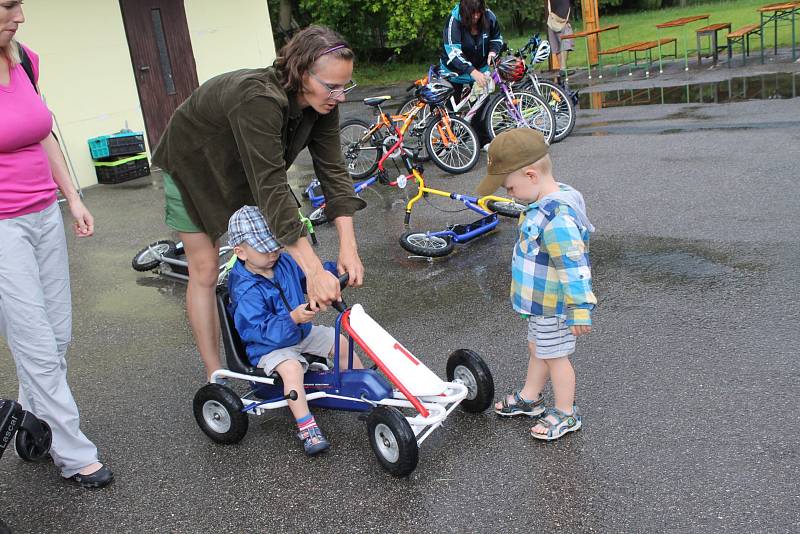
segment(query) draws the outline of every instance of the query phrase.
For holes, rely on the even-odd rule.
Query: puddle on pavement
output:
[[[591,247],[592,259],[594,268],[609,271],[623,270],[644,282],[670,286],[680,285],[694,287],[701,290],[713,287],[731,277],[743,274],[763,272],[767,270],[766,266],[749,258],[746,251],[739,251],[731,245],[723,245],[724,248],[712,247],[703,243],[669,238],[605,236],[598,236],[592,240]]]
[[[600,92],[582,92],[579,96],[581,109],[598,109],[615,107],[665,104],[711,104],[737,102],[749,100],[781,99],[796,98],[800,92],[800,73],[774,73],[744,77],[737,77],[722,81],[691,84],[680,86],[637,89],[624,89]]]

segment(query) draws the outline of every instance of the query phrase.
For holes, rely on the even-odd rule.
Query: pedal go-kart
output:
[[[23,410],[21,405],[15,401],[0,399],[0,459],[11,440],[15,438],[15,448],[18,456],[25,461],[40,461],[48,457],[52,439],[51,429],[46,422],[38,418],[30,412]]]
[[[349,339],[349,354],[342,355],[336,342],[333,369],[329,369],[321,360],[307,355],[311,364],[305,376],[305,394],[311,406],[366,413],[368,439],[381,466],[396,477],[406,477],[417,467],[419,447],[459,405],[467,412],[480,413],[489,407],[495,394],[491,371],[479,355],[468,349],[458,349],[449,356],[446,367],[447,381],[443,381],[369,316],[359,304],[347,308],[343,301],[334,304],[339,313],[335,325],[336,337],[345,332]],[[285,394],[278,375],[265,376],[262,369],[253,367],[248,360],[227,308],[229,297],[226,289],[222,287],[217,296],[223,342],[229,368],[214,372],[210,382],[196,393],[193,405],[195,418],[203,432],[215,442],[226,444],[239,442],[248,431],[248,415],[262,415],[265,411],[288,407],[287,399],[296,399],[296,391]],[[377,369],[352,369],[354,346],[359,347],[375,364]],[[220,383],[223,379],[250,382],[250,389],[242,398],[230,388]],[[347,356],[347,368],[340,370],[339,360]],[[339,282],[346,284],[347,274]]]

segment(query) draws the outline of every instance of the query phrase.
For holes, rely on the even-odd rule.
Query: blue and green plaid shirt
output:
[[[515,246],[512,261],[511,301],[515,310],[521,314],[550,316],[566,314],[568,325],[591,325],[591,312],[597,301],[591,287],[590,259],[588,255],[589,229],[578,225],[579,218],[573,208],[556,200],[551,200],[542,205],[531,203],[519,220],[519,238]]]

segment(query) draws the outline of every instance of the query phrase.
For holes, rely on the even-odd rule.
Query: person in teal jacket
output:
[[[498,55],[502,48],[503,42],[499,23],[493,12],[487,8],[484,0],[461,0],[452,10],[445,24],[443,35],[443,49],[440,64],[440,72],[458,75],[447,80],[454,84],[456,99],[459,99],[464,85],[476,83],[485,89],[489,84],[488,65],[492,58]]]

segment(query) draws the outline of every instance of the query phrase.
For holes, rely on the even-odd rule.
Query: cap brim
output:
[[[487,174],[478,185],[476,189],[476,194],[480,197],[490,195],[497,191],[502,185],[507,174],[503,173],[504,174]]]

